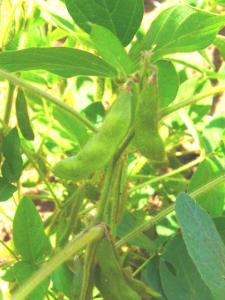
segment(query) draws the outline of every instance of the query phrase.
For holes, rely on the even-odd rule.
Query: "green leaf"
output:
[[[72,140],[78,141],[80,145],[84,145],[87,141],[89,137],[89,136],[85,127],[83,126],[70,114],[57,107],[54,107],[53,114],[54,118],[57,120],[60,125],[66,132]]]
[[[43,257],[49,252],[51,246],[45,234],[44,230],[44,226],[40,217],[31,199],[25,196],[20,202],[17,208],[13,223],[13,238],[15,246],[17,250],[22,256],[24,260],[34,263],[36,262],[40,262]]]
[[[202,300],[213,300],[212,296],[208,288],[203,281],[199,273],[189,255],[183,240],[181,236],[177,236],[176,238],[168,242],[166,246],[160,259],[160,273],[161,281],[163,288],[168,300],[180,299],[185,300],[195,299]]]
[[[176,203],[176,214],[182,230],[183,236],[188,252],[206,285],[208,286],[215,300],[223,300],[225,293],[225,247],[216,229],[215,225],[207,213],[185,193],[182,193],[178,195]]]
[[[160,106],[161,108],[166,107],[174,100],[177,94],[179,86],[179,78],[175,68],[172,62],[164,60],[161,60],[156,63],[157,72],[158,80],[159,91],[160,101]]]
[[[161,294],[161,297],[157,298],[159,300],[169,300],[167,299],[166,299],[165,294],[162,288],[160,277],[159,268],[159,257],[157,256],[155,256],[147,265],[143,270],[141,276],[142,280],[151,288],[152,288],[157,291]]]
[[[225,118],[224,116],[220,116],[212,119],[206,126],[203,131],[203,142],[206,152],[209,153],[214,151],[220,143],[222,139],[223,135],[223,134],[225,131]]]
[[[26,140],[34,140],[34,133],[31,124],[28,112],[28,109],[26,99],[23,90],[20,89],[18,92],[16,100],[16,113],[18,125],[22,134]]]
[[[53,273],[52,278],[54,286],[55,289],[61,293],[66,294],[64,295],[71,299],[72,299],[72,294],[73,278],[73,274],[65,264],[61,266]]]
[[[20,286],[24,284],[31,276],[34,273],[38,270],[36,266],[27,262],[21,261],[19,262],[17,262],[13,267],[13,272],[16,278],[19,285]],[[27,298],[26,296],[26,300],[44,300],[46,295],[49,284],[49,279],[45,279]]]
[[[56,48],[31,48],[22,50],[14,51],[0,52],[0,68],[12,72],[34,70],[45,70],[53,73],[63,77],[71,77],[79,75],[96,76],[101,76],[112,77],[116,76],[116,72],[114,68],[109,65],[101,59],[94,55],[85,51],[70,48],[58,47],[60,48],[54,47]]]
[[[129,57],[118,38],[109,30],[108,29],[98,25],[92,25],[91,36],[91,37],[98,52],[105,61],[116,68],[121,75],[129,75],[132,71],[133,67],[132,62]]]
[[[213,14],[186,6],[180,5],[176,5],[164,10],[153,22],[149,30],[144,39],[142,47],[146,50],[151,48],[153,49],[152,60],[155,61],[168,54],[183,52],[190,52],[206,48],[208,46],[212,43],[216,37],[216,35],[223,26],[225,22],[225,16]]]
[[[3,149],[3,154],[5,159],[3,164],[2,167],[2,173],[4,178],[9,182],[17,182],[19,179],[22,171],[23,165],[23,163],[20,151],[20,139],[18,133],[17,128],[12,128],[9,133],[4,137],[2,149]]]
[[[128,45],[137,31],[141,23],[143,17],[144,9],[144,5],[143,0],[119,0],[115,1],[109,0],[66,0],[67,9],[74,20],[84,31],[90,33],[91,29],[91,23],[97,24],[107,28],[110,30],[119,38],[123,45]]]
[[[188,194],[202,187],[213,180],[225,173],[225,170],[218,159],[216,157],[204,160],[198,167],[191,179],[188,189]],[[224,205],[225,195],[225,184],[221,183],[220,185],[196,197],[197,202],[205,209],[206,209],[209,214],[213,216],[218,216],[222,214]]]
[[[0,177],[0,202],[5,201],[11,198],[16,190],[17,190],[16,186],[15,186],[11,184],[4,178]]]
[[[77,258],[73,263],[72,269],[73,268],[74,269],[73,273],[65,264],[60,267],[53,273],[52,277],[54,288],[58,291],[65,294],[69,299],[78,300],[80,295],[81,288],[82,282],[82,273],[83,271],[81,261]]]

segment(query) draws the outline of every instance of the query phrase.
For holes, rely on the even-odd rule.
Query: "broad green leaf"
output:
[[[185,300],[195,299],[202,300],[213,300],[212,296],[208,288],[203,281],[200,275],[193,262],[188,254],[186,247],[183,240],[181,236],[177,236],[176,238],[168,242],[166,246],[160,259],[160,273],[161,281],[163,288],[168,300],[180,299]]]
[[[121,75],[128,75],[132,72],[133,66],[131,61],[123,46],[117,37],[109,30],[108,29],[98,25],[93,24],[92,27],[91,33],[91,37],[98,52],[105,61],[116,68]]]
[[[89,136],[85,127],[83,126],[70,114],[57,107],[54,107],[53,114],[54,118],[57,120],[60,125],[66,132],[72,140],[77,141],[78,141],[80,145],[84,145],[87,141],[89,137]]]
[[[142,47],[146,50],[152,48],[153,52],[152,56],[152,60],[155,61],[168,54],[182,52],[190,52],[206,48],[208,46],[213,42],[220,29],[224,26],[225,20],[225,16],[213,14],[186,6],[180,5],[175,5],[163,11],[154,21],[144,39]]]
[[[34,265],[24,261],[19,261],[21,262],[17,262],[13,267],[13,272],[16,278],[19,285],[19,286],[24,284],[33,274],[34,273],[38,270],[36,265]],[[26,300],[44,300],[46,295],[49,284],[49,279],[45,279],[27,298],[26,296]]]
[[[11,198],[16,190],[17,190],[16,186],[15,186],[11,184],[4,178],[0,177],[0,202],[5,201]]]
[[[107,28],[110,30],[119,38],[123,45],[128,45],[137,31],[141,23],[143,17],[144,9],[144,5],[143,0],[119,0],[115,1],[109,0],[66,0],[67,9],[74,20],[82,29],[89,33],[90,33],[91,29],[91,23],[97,24]]]
[[[70,299],[72,299],[72,294],[73,278],[73,274],[65,264],[61,266],[53,273],[52,277],[54,288],[61,293],[62,293]]]
[[[198,167],[191,179],[188,189],[188,193],[190,193],[205,185],[225,173],[225,168],[221,164],[219,160],[215,157],[213,158],[204,160]],[[217,186],[211,190],[196,197],[197,202],[205,209],[206,209],[209,214],[213,216],[218,216],[222,214],[224,205],[225,195],[225,184],[223,183]]]
[[[13,240],[16,248],[18,252],[22,255],[23,259],[29,262],[34,263],[39,261],[49,252],[50,248],[50,244],[45,234],[44,230],[44,226],[40,217],[31,199],[25,196],[20,202],[15,215],[13,223]]]
[[[177,94],[179,86],[179,78],[175,68],[172,62],[164,60],[161,60],[156,63],[157,72],[159,89],[160,102],[160,106],[161,108],[166,107],[174,100]]]
[[[23,165],[23,163],[20,151],[20,139],[18,133],[17,128],[12,128],[9,133],[4,137],[2,149],[3,149],[3,154],[5,159],[3,164],[2,167],[2,173],[4,178],[9,182],[15,182],[19,180],[22,171]]]
[[[223,136],[223,134],[225,131],[225,118],[224,116],[220,116],[220,117],[213,118],[206,126],[203,131],[203,142],[205,149],[207,153],[213,152],[217,147],[221,141]]]
[[[162,288],[160,277],[159,268],[159,257],[157,256],[155,256],[147,265],[143,270],[141,274],[141,277],[144,282],[149,286],[160,293],[161,295],[162,296],[156,299],[160,300],[169,300],[167,299],[166,298],[164,292]]]
[[[101,76],[112,77],[116,76],[116,72],[114,68],[108,64],[98,57],[88,52],[76,49],[60,47],[50,48],[31,48],[22,50],[14,51],[0,52],[0,68],[11,72],[34,70],[45,70],[53,73],[63,77],[72,77],[78,75],[97,76]]]
[[[186,194],[182,193],[178,195],[176,203],[176,212],[177,218],[182,230],[184,240],[189,254],[205,283],[209,288],[215,300],[223,300],[225,293],[225,247],[220,237],[212,220],[204,209],[203,209]]]
[[[79,300],[82,282],[82,273],[83,271],[81,261],[78,259],[76,259],[73,264],[73,273],[65,264],[60,267],[53,273],[52,277],[54,288],[58,291],[66,295],[69,299],[74,300]]]

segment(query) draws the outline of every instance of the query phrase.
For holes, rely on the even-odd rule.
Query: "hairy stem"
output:
[[[148,230],[162,220],[169,214],[175,210],[175,203],[174,203],[153,217],[148,221],[140,225],[124,237],[119,241],[116,244],[117,248],[122,246],[134,238],[141,232]],[[225,174],[224,174],[212,181],[207,184],[206,184],[190,194],[190,195],[193,199],[201,194],[206,192],[212,189],[225,181]]]
[[[46,278],[63,263],[67,261],[70,258],[78,253],[88,245],[94,241],[99,240],[104,236],[105,229],[102,225],[98,225],[91,228],[87,231],[80,234],[71,242],[69,243],[60,251],[49,261],[43,265],[21,288],[19,288],[17,292],[13,295],[12,300],[23,300]]]
[[[165,180],[170,177],[183,172],[198,164],[203,161],[204,158],[202,157],[198,157],[198,158],[176,169],[171,171],[171,172],[156,177],[148,180],[130,189],[129,192],[130,193],[134,192],[148,185],[159,182],[163,180]]]
[[[13,75],[8,72],[1,70],[0,71],[0,77],[5,79],[9,81],[12,84],[26,89],[37,95],[46,99],[60,108],[69,113],[82,124],[92,131],[96,132],[97,130],[93,124],[87,119],[78,112],[76,111],[70,106],[65,103],[60,99],[33,85],[28,82]]]
[[[160,113],[159,118],[163,118],[172,113],[189,105],[193,104],[205,98],[221,93],[225,91],[225,85],[221,85],[221,86],[214,87],[209,89],[205,92],[205,91],[200,93],[196,95],[192,98],[189,98],[180,102],[174,104],[161,110]]]

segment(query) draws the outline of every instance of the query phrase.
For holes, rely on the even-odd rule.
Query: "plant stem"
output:
[[[1,70],[0,71],[0,77],[6,79],[12,84],[29,90],[33,93],[38,95],[48,100],[52,103],[56,105],[65,111],[69,113],[75,118],[82,124],[92,131],[97,133],[97,130],[93,124],[87,119],[79,113],[77,112],[71,107],[65,103],[59,98],[48,93],[24,80],[17,77],[13,75],[8,72]]]
[[[139,266],[133,273],[133,277],[135,277],[144,267],[148,265],[151,260],[156,256],[155,252],[154,254],[144,261],[144,263]]]
[[[73,241],[68,244],[49,261],[42,266],[35,274],[31,276],[31,278],[13,295],[12,300],[23,300],[46,278],[63,263],[65,262],[70,258],[78,253],[88,245],[94,241],[99,240],[104,236],[105,229],[102,225],[98,225],[91,228],[87,231],[79,234]]]
[[[58,208],[61,208],[61,203],[59,201],[52,188],[42,171],[37,164],[34,158],[33,157],[32,153],[22,145],[21,146],[23,150],[23,151],[38,173],[41,179],[45,184],[47,188],[52,196]]]
[[[93,286],[94,282],[93,277],[95,269],[95,260],[96,252],[98,244],[98,241],[94,241],[94,242],[89,244],[86,250],[85,256],[84,259],[84,265],[83,270],[82,283],[80,296],[79,300],[83,300],[90,299],[90,298],[92,294]]]
[[[103,221],[104,218],[107,213],[106,210],[107,210],[107,206],[110,193],[110,191],[112,184],[112,180],[114,173],[114,159],[110,165],[109,165],[107,170],[106,173],[103,187],[100,200],[99,201],[97,212],[97,214],[94,221],[95,223],[96,224]]]
[[[5,126],[8,126],[9,122],[12,109],[13,102],[15,87],[13,84],[9,83],[8,90],[7,101],[4,115],[4,119],[3,121]]]
[[[187,106],[195,103],[205,98],[221,93],[225,91],[225,85],[221,85],[223,86],[219,86],[211,88],[208,91],[197,94],[197,95],[190,99],[189,98],[187,99],[172,105],[161,110],[159,116],[160,119],[174,112]]]
[[[166,174],[164,174],[160,176],[156,177],[146,181],[145,182],[138,185],[132,188],[127,192],[132,193],[148,185],[159,182],[168,178],[175,175],[185,171],[198,164],[204,160],[204,158],[202,157],[198,157],[198,158],[176,169]]]
[[[141,232],[148,230],[159,222],[163,219],[169,214],[175,210],[175,203],[163,210],[155,216],[151,218],[151,219],[140,225],[116,243],[116,247],[120,247],[127,243],[129,241],[133,239]],[[224,174],[212,181],[207,184],[206,184],[190,194],[191,197],[194,198],[212,189],[225,181],[225,174]]]

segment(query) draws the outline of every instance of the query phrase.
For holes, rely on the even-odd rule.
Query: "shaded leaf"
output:
[[[213,300],[213,299],[209,290],[203,281],[195,266],[187,252],[186,247],[183,240],[181,236],[177,236],[176,238],[169,241],[164,249],[163,254],[160,259],[160,273],[161,281],[163,288],[168,300],[180,299],[185,300],[195,299],[202,300]]]
[[[176,203],[176,214],[183,233],[183,238],[187,248],[188,252],[206,285],[208,286],[215,300],[223,300],[225,293],[225,247],[216,229],[215,225],[207,213],[185,193],[182,193],[178,195]]]
[[[17,190],[16,186],[15,186],[11,184],[5,179],[1,177],[0,178],[0,202],[5,201],[11,198],[16,190]]]
[[[19,180],[22,171],[23,165],[23,163],[20,151],[20,141],[18,133],[17,128],[12,128],[9,133],[4,137],[2,149],[5,160],[2,166],[2,173],[4,178],[9,182],[15,182]]]
[[[27,104],[25,96],[23,91],[20,89],[18,92],[16,100],[16,113],[18,125],[21,132],[25,139],[30,140],[34,140],[34,134],[33,130],[31,126],[30,118],[29,117]]]
[[[159,292],[162,296],[156,299],[163,300],[167,300],[164,294],[161,284],[159,269],[159,257],[156,256],[151,260],[143,270],[141,276],[142,280],[149,286]]]

